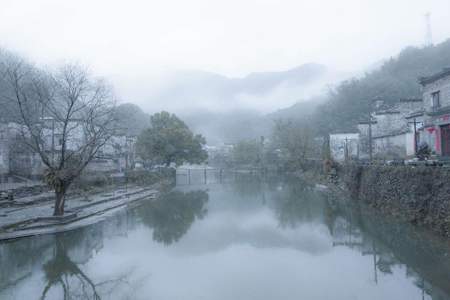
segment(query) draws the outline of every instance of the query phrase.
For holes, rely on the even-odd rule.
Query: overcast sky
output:
[[[92,65],[94,69],[102,73],[136,72],[169,68],[184,68],[211,71],[230,76],[241,76],[254,71],[277,70],[290,68],[307,62],[319,62],[344,71],[356,70],[396,53],[406,45],[420,45],[424,39],[425,24],[423,16],[424,12],[431,12],[434,42],[439,42],[450,37],[450,0],[211,0],[73,0],[0,0],[0,43],[4,46],[17,50],[40,63],[51,63],[66,59],[75,59]]]

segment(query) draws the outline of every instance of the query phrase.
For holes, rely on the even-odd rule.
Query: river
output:
[[[160,198],[120,212],[96,224],[69,232],[4,242],[0,244],[0,299],[137,299],[186,300],[309,299],[313,300],[360,299],[450,299],[450,264],[448,256],[449,243],[419,229],[336,200],[333,194],[294,178],[262,178],[255,176],[239,175],[218,181],[180,183],[177,187]]]

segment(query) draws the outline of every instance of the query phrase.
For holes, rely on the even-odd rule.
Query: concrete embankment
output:
[[[106,216],[110,215],[120,208],[134,204],[141,201],[154,199],[157,195],[159,189],[158,184],[147,188],[137,187],[130,187],[126,189],[118,189],[110,193],[101,193],[90,195],[89,198],[83,197],[74,197],[67,199],[65,216],[59,217],[54,217],[50,215],[53,210],[53,200],[30,201],[28,204],[18,200],[14,205],[8,207],[0,208],[0,240],[12,239],[29,236],[53,233],[71,230],[97,222]]]
[[[400,166],[359,166],[353,165],[342,168],[339,173],[344,185],[350,192],[353,199],[364,203],[386,214],[393,215],[414,224],[427,227],[446,237],[450,237],[450,168],[420,166],[422,167]]]

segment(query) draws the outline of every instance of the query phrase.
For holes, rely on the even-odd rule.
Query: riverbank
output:
[[[97,222],[116,211],[125,207],[156,198],[162,189],[166,189],[172,185],[174,180],[173,172],[157,173],[144,171],[129,173],[113,180],[99,180],[100,176],[95,176],[93,180],[87,176],[79,180],[66,195],[65,212],[64,216],[52,216],[54,205],[55,193],[44,186],[34,186],[31,190],[27,188],[26,192],[13,190],[11,192],[14,197],[4,198],[0,201],[0,240],[5,240],[71,230]]]
[[[341,186],[349,192],[353,200],[361,202],[387,215],[391,215],[410,223],[428,228],[445,237],[450,237],[450,168],[419,166],[415,167],[407,166],[379,166],[373,165],[367,166],[351,165],[339,169],[339,175]]]
[[[105,193],[99,193],[88,196],[90,198],[82,197],[68,197],[66,204],[66,212],[64,216],[56,217],[51,215],[54,203],[53,199],[27,203],[27,199],[20,199],[17,204],[6,208],[0,208],[0,240],[4,240],[72,230],[84,226],[94,223],[116,210],[137,203],[135,202],[154,199],[158,196],[159,189],[159,185],[154,185],[148,188],[134,187],[116,189],[116,190]]]

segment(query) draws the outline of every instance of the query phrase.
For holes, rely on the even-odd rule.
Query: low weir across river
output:
[[[203,168],[202,167],[192,168],[187,167],[185,168],[178,168],[176,171],[176,184],[180,186],[185,185],[210,184],[217,184],[235,181],[238,176],[243,175],[262,175],[264,174],[261,170],[256,168],[252,169],[231,169],[213,168],[209,167]]]

